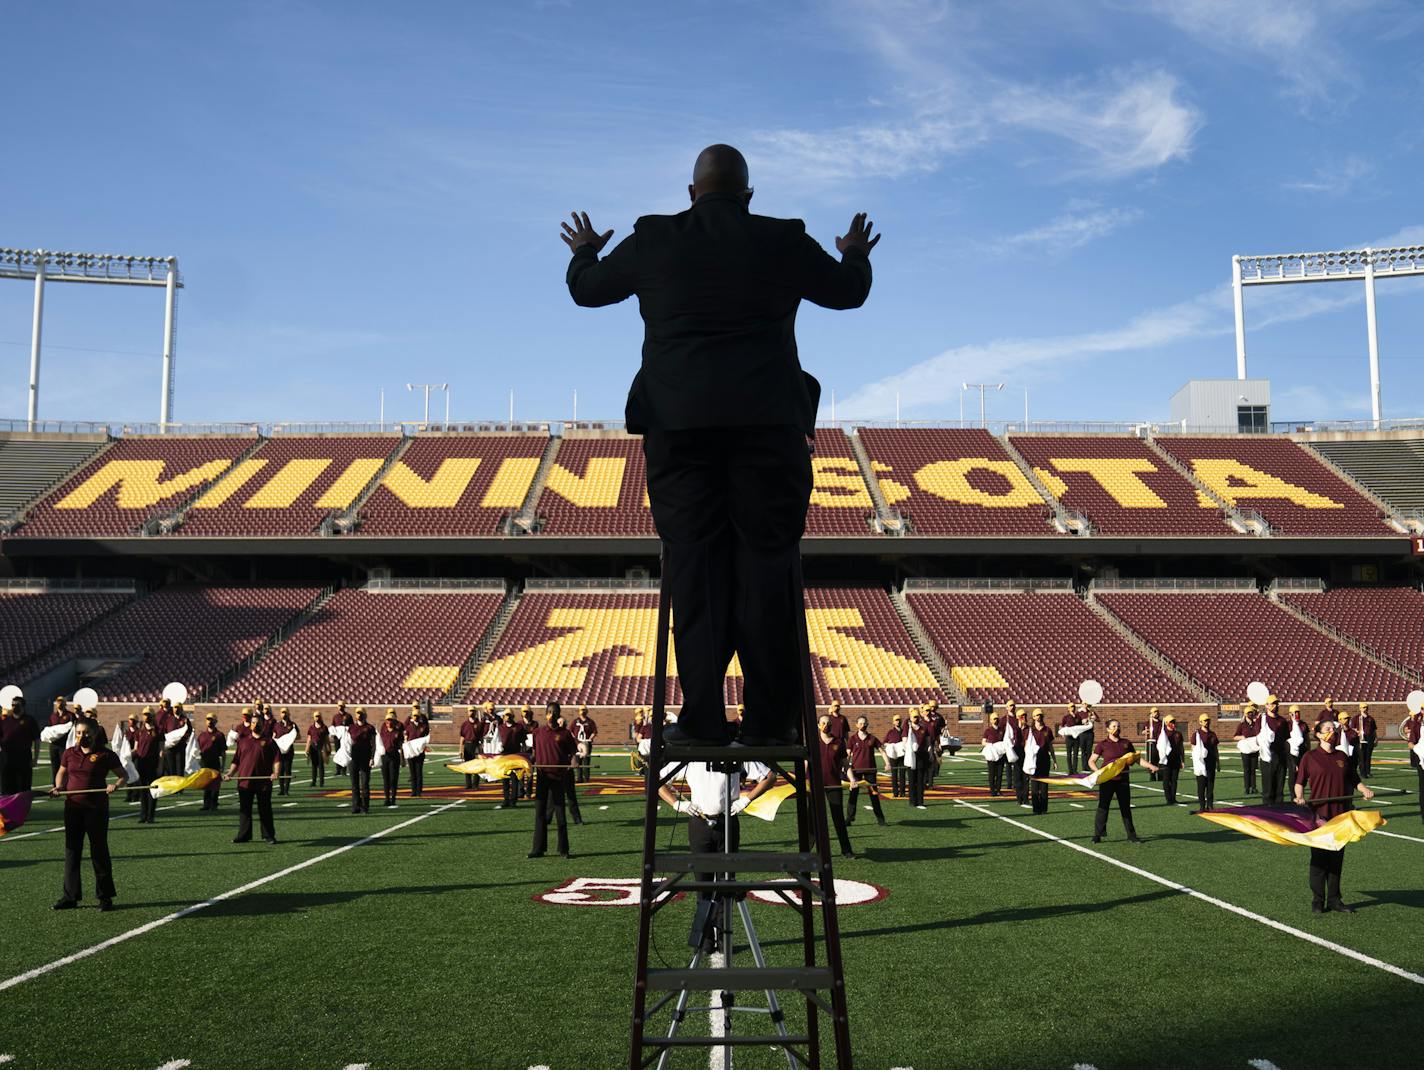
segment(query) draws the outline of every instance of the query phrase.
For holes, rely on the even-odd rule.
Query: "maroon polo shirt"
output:
[[[1424,715],[1412,715],[1404,721],[1404,728],[1405,738],[1411,747],[1418,743],[1424,730]]]
[[[410,740],[422,738],[430,734],[428,724],[413,716],[404,723],[405,739]]]
[[[326,746],[329,738],[329,730],[326,725],[313,723],[309,725],[306,733],[309,747],[319,750]]]
[[[572,731],[575,738],[591,742],[595,739],[598,733],[597,723],[590,717],[578,717],[573,722]]]
[[[1238,738],[1251,736],[1255,736],[1259,730],[1259,719],[1254,715],[1250,717],[1243,717],[1236,727],[1233,736]]]
[[[1207,761],[1209,765],[1215,764],[1218,758],[1219,740],[1215,732],[1209,729],[1205,731],[1199,727],[1193,731],[1192,741],[1194,748],[1200,741],[1207,749]]]
[[[1054,736],[1053,730],[1046,725],[1041,729],[1030,727],[1028,731],[1034,738],[1038,746],[1042,749],[1051,749],[1053,744]]]
[[[863,737],[857,732],[852,732],[848,740],[851,768],[858,772],[876,770],[875,753],[881,745],[880,741],[873,733],[868,733]]]
[[[466,743],[478,743],[483,736],[482,724],[477,720],[467,720],[460,725],[459,735],[461,740]]]
[[[155,758],[161,754],[163,737],[158,730],[147,730],[141,726],[130,732],[126,733],[133,753],[136,758],[147,760],[151,758]]]
[[[1064,715],[1060,721],[1060,727],[1070,727],[1078,725],[1080,721],[1077,715],[1073,712],[1069,712]]]
[[[200,754],[200,759],[203,763],[212,762],[220,762],[226,750],[226,741],[225,734],[218,729],[204,730],[198,733],[197,742]],[[215,769],[216,765],[207,767]]]
[[[886,744],[897,743],[901,742],[904,736],[903,730],[892,725],[892,727],[888,729],[883,741]]]
[[[576,752],[576,744],[571,734],[565,729],[542,725],[536,727],[533,733],[533,748],[534,760],[542,775],[553,775],[567,769]]]
[[[912,743],[914,751],[919,752],[926,750],[928,746],[929,736],[928,730],[922,724],[918,726],[911,724],[904,729],[903,738],[908,745]]]
[[[1092,752],[1098,756],[1100,768],[1120,758],[1127,753],[1134,752],[1135,748],[1131,742],[1121,737],[1115,740],[1109,737],[1096,742]],[[1126,779],[1130,773],[1130,767],[1119,776]]]
[[[52,712],[49,719],[49,726],[54,726],[62,724],[67,724],[73,721],[74,715],[67,709],[64,710]]]
[[[984,728],[982,735],[982,741],[985,743],[994,744],[1000,742],[1003,738],[1003,731],[998,727],[991,724]]]
[[[331,726],[347,726],[354,722],[351,715],[343,711],[339,711],[333,715],[331,722]]]
[[[28,753],[39,736],[39,731],[35,722],[26,714],[17,715],[6,713],[0,720],[0,748],[16,756],[9,760],[18,761],[19,756]]]
[[[850,732],[849,720],[841,713],[828,714],[827,734],[837,741],[844,743]]]
[[[274,729],[272,735],[273,740],[280,738],[298,727],[294,721],[286,721],[278,720],[274,722]]]
[[[652,736],[652,730],[650,725],[643,723],[635,727],[636,738],[640,739],[650,739]]]
[[[375,727],[368,722],[364,723],[357,721],[350,725],[348,731],[348,738],[350,742],[352,760],[363,760],[369,762],[373,756],[375,744]]]
[[[122,773],[122,766],[116,754],[108,749],[94,750],[86,754],[77,746],[66,749],[61,758],[61,768],[66,771],[64,791],[83,791],[103,787],[109,772]],[[107,795],[96,793],[65,796],[66,806],[85,808],[107,807]]]
[[[818,733],[819,753],[823,786],[827,790],[840,788],[846,756],[844,745],[840,740],[833,737],[828,744]]]
[[[270,778],[280,754],[277,744],[269,737],[262,737],[252,734],[239,740],[235,749],[234,762],[238,779],[238,788],[246,790],[270,791],[272,786]]]
[[[1322,748],[1318,748],[1301,757],[1294,783],[1306,789],[1307,800],[1343,797],[1352,794],[1359,780],[1353,773],[1353,763],[1341,750],[1333,749],[1328,753]],[[1310,804],[1322,820],[1327,820],[1353,808],[1350,800],[1316,804]]]
[[[405,739],[404,727],[397,721],[384,721],[380,728],[380,738],[386,753],[398,752]]]

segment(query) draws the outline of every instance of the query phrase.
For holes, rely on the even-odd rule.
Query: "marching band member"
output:
[[[575,741],[575,752],[567,773],[565,794],[571,822],[575,825],[583,825],[577,789],[578,758],[577,741]],[[554,719],[557,727],[566,731],[572,736],[565,719],[560,712]]]
[[[1048,785],[1031,778],[1049,775],[1054,756],[1053,748],[1054,732],[1046,725],[1042,709],[1036,707],[1032,710],[1031,722],[1026,729],[1024,737],[1023,780],[1030,784],[1032,814],[1042,814],[1048,811]]]
[[[0,794],[14,794],[31,790],[34,764],[34,749],[39,739],[39,730],[33,719],[25,712],[24,698],[16,696],[9,708],[0,709]]]
[[[279,752],[279,772],[278,794],[284,796],[290,793],[295,754],[294,745],[285,752]],[[273,727],[272,739],[283,738],[289,733],[298,731],[287,707],[283,707]]]
[[[592,746],[598,734],[598,725],[588,714],[587,705],[580,705],[578,714],[573,723],[572,732],[577,748],[576,782],[590,782],[591,776]]]
[[[166,712],[158,717],[158,727],[166,745],[162,755],[162,768],[165,775],[175,775],[180,776],[184,774],[185,755],[188,738],[193,730],[191,721],[182,704],[172,705],[165,699],[163,703]],[[184,728],[184,734],[171,744],[166,743],[167,734]]]
[[[276,845],[272,803],[272,787],[279,777],[279,763],[280,751],[274,739],[259,732],[252,732],[239,739],[226,775],[226,779],[238,778],[239,820],[238,832],[232,843],[248,843],[252,837],[252,813],[254,800],[257,805],[261,835],[264,841],[270,845]]]
[[[932,785],[937,778],[942,766],[942,738],[947,721],[939,710],[939,703],[935,700],[930,700],[924,705],[925,721],[929,732],[931,753],[931,763],[926,785]]]
[[[151,707],[144,707],[137,728],[128,738],[138,776],[136,783],[143,787],[151,784],[160,773],[160,765],[164,758],[163,745],[164,738]],[[148,790],[139,791],[140,815],[137,823],[154,823],[156,814],[156,801]]]
[[[982,740],[985,745],[994,748],[994,753],[999,754],[997,758],[987,760],[989,795],[998,798],[1002,793],[1004,771],[1009,762],[1001,749],[995,746],[1005,740],[1005,732],[1001,724],[1002,715],[991,707],[988,716],[989,722],[984,729]],[[1069,745],[1073,746],[1073,741],[1069,740]]]
[[[534,790],[534,779],[533,736],[538,725],[530,705],[523,705],[521,709],[520,719],[517,725],[520,742],[520,753],[531,761],[531,768],[529,773],[520,784],[521,797],[532,797]]]
[[[1026,750],[1029,725],[1028,712],[1017,707],[1014,712],[1015,721],[1014,725],[1016,745],[1020,755],[1019,760],[1014,762],[1012,768],[1016,774],[1014,782],[1016,800],[1022,806],[1028,806],[1030,778],[1026,773],[1022,758]]]
[[[1064,745],[1068,775],[1077,777],[1078,773],[1079,742],[1077,738],[1064,735]],[[1074,704],[1070,702],[1060,722],[1059,729],[1074,727],[1078,726],[1081,722],[1075,710]],[[991,795],[999,793],[991,791]]]
[[[72,723],[75,718],[73,713],[68,708],[64,696],[56,696],[53,701],[53,709],[48,722],[50,727]],[[49,744],[49,752],[51,768],[51,783],[58,772],[60,761],[66,748],[64,738],[62,737]]]
[[[109,796],[127,781],[117,754],[99,744],[93,726],[86,721],[75,727],[76,745],[64,751],[50,794],[56,796],[63,792],[84,792],[65,795],[64,818],[65,847],[62,897],[53,905],[55,910],[74,909],[82,897],[80,867],[86,837],[89,845],[100,911],[111,910],[116,893],[107,838],[109,818]],[[104,787],[109,772],[117,774],[114,783]]]
[[[1258,737],[1258,754],[1260,763],[1262,790],[1262,802],[1266,805],[1279,805],[1285,800],[1285,767],[1289,751],[1289,726],[1286,718],[1281,716],[1279,709],[1279,700],[1274,694],[1267,698],[1266,709],[1259,720]]]
[[[1408,749],[1409,765],[1415,770],[1418,781],[1418,795],[1421,820],[1424,820],[1424,763],[1421,759],[1417,749],[1421,739],[1424,738],[1424,710],[1410,714],[1400,725],[1401,733]]]
[[[134,732],[139,728],[139,712],[131,710],[126,716],[126,720],[115,725],[113,739],[119,740],[121,733],[126,740],[131,740]],[[135,789],[134,782],[131,781],[125,795],[125,801],[130,804],[140,802],[141,790]]]
[[[331,719],[331,727],[345,727],[349,729],[353,722],[353,718],[347,710],[347,704],[343,701],[337,703],[337,708]],[[336,760],[340,754],[340,748],[333,756],[333,768],[335,777],[349,775],[348,769]]]
[[[496,732],[500,748],[499,754],[512,755],[520,754],[523,738],[513,711],[506,710],[503,723],[498,726]],[[518,775],[512,771],[503,779],[503,801],[498,808],[516,808],[520,795]]]
[[[1289,792],[1294,783],[1300,760],[1309,750],[1313,729],[1303,721],[1299,704],[1292,704],[1289,709],[1289,718],[1287,724],[1287,745],[1285,790]]]
[[[1318,730],[1320,724],[1327,720],[1336,723],[1338,719],[1338,714],[1334,707],[1333,698],[1328,696],[1324,698],[1321,711],[1318,714],[1316,721],[1316,727]]]
[[[1311,799],[1332,800],[1310,804],[1318,819],[1327,820],[1354,808],[1349,798],[1357,786],[1366,800],[1373,798],[1373,791],[1357,778],[1352,762],[1335,747],[1336,724],[1323,720],[1317,728],[1319,746],[1305,755],[1301,760],[1294,786],[1295,805],[1306,805],[1305,789],[1309,789]],[[1351,914],[1355,909],[1341,899],[1341,879],[1344,849],[1334,851],[1311,847],[1310,852],[1309,880],[1313,895],[1312,912],[1321,913],[1330,910]]]
[[[854,822],[857,797],[862,783],[866,787],[870,807],[880,825],[886,824],[881,804],[878,783],[878,770],[875,755],[882,747],[880,740],[869,731],[867,718],[863,716],[857,718],[854,731],[849,738],[850,787],[847,800],[846,825]]]
[[[309,761],[311,781],[309,785],[315,787],[324,786],[326,760],[330,753],[330,732],[320,711],[314,711],[311,715],[312,722],[307,731],[306,753]]]
[[[1359,739],[1358,763],[1361,778],[1371,777],[1372,756],[1378,739],[1378,726],[1374,718],[1370,715],[1368,702],[1359,702],[1357,715],[1351,719],[1350,726]]]
[[[1259,721],[1254,703],[1248,701],[1242,708],[1242,716],[1233,735],[1238,740],[1237,747],[1242,756],[1243,774],[1243,792],[1248,795],[1257,793],[1257,770],[1259,762],[1257,737],[1259,733]]]
[[[909,715],[909,722],[904,729],[905,771],[910,805],[918,809],[927,809],[924,799],[925,777],[928,770],[929,758],[928,730],[922,722],[919,708],[912,708]]]
[[[826,802],[843,857],[852,859],[856,857],[849,839],[844,808],[844,794],[841,786],[846,773],[846,752],[843,743],[831,734],[829,714],[822,714],[818,719],[818,754],[821,767],[821,776]]]
[[[427,737],[430,733],[428,718],[418,704],[413,704],[411,714],[404,726],[404,736],[406,741]],[[406,760],[410,771],[411,797],[416,798],[423,796],[423,769],[425,762],[425,755],[423,752]]]
[[[370,775],[374,760],[376,729],[367,722],[365,708],[359,707],[355,710],[354,721],[348,727],[348,738],[350,745],[350,761],[349,774],[351,778],[352,813],[369,813],[370,797]]]
[[[841,712],[841,704],[839,700],[832,700],[827,713],[829,730],[832,737],[844,745],[850,732],[849,720]]]
[[[1088,724],[1089,728],[1078,736],[1079,750],[1079,770],[1088,770],[1095,745],[1095,725],[1100,719],[1091,705],[1083,704],[1079,717],[1079,722]]]
[[[1142,843],[1136,832],[1131,811],[1130,766],[1113,779],[1098,785],[1098,801],[1092,843],[1099,843],[1105,835],[1109,810],[1112,801],[1116,799],[1129,843]],[[1091,770],[1095,771],[1135,750],[1131,742],[1121,737],[1121,723],[1114,718],[1107,721],[1107,737],[1095,745],[1089,764]],[[1150,772],[1154,770],[1153,763],[1145,762]]]
[[[1011,698],[1005,704],[1005,713],[1003,727],[1007,761],[1008,787],[1017,798],[1020,793],[1021,765],[1023,738],[1020,730],[1015,701]]]
[[[383,751],[381,762],[381,773],[385,808],[395,808],[402,761],[401,748],[405,739],[404,728],[398,720],[394,708],[387,708],[380,732],[380,740]]]
[[[225,735],[219,730],[217,714],[209,712],[205,717],[205,728],[198,734],[197,745],[199,750],[200,768],[211,769],[221,773],[222,763],[227,747]],[[221,776],[219,776],[203,789],[203,797],[202,810],[216,810],[218,806]]]
[[[883,741],[888,771],[891,778],[892,798],[899,798],[906,794],[906,772],[903,753],[905,735],[901,715],[895,714],[892,718],[892,724]]]
[[[558,724],[560,707],[556,701],[546,705],[545,724],[534,729],[532,745],[537,771],[535,793],[534,836],[529,858],[543,857],[547,846],[547,827],[546,816],[551,805],[557,830],[557,851],[563,858],[571,857],[567,830],[566,797],[572,786],[571,764],[576,756],[576,746],[572,736],[562,725]]]
[[[1158,749],[1159,771],[1158,778],[1164,785],[1163,789],[1166,803],[1170,805],[1176,805],[1180,771],[1184,762],[1184,743],[1182,735],[1177,727],[1176,714],[1168,713],[1163,720],[1159,739],[1166,743],[1165,750],[1159,745]]]
[[[1163,722],[1158,706],[1151,706],[1149,713],[1149,717],[1145,739],[1154,747],[1162,730]],[[1149,776],[1149,782],[1155,782],[1159,780],[1159,775],[1152,772]]]
[[[460,758],[462,762],[472,760],[479,755],[484,733],[484,726],[476,708],[472,706],[467,712],[466,721],[461,724],[459,729],[460,747]],[[476,787],[476,776],[472,774],[465,774],[465,788],[470,791]]]
[[[1336,749],[1344,754],[1358,777],[1359,759],[1359,737],[1349,725],[1350,717],[1344,710],[1338,712],[1334,741]]]
[[[1198,716],[1198,725],[1192,735],[1192,754],[1197,790],[1198,808],[1196,812],[1214,809],[1214,785],[1219,763],[1219,740],[1212,728],[1209,714],[1203,713]]]

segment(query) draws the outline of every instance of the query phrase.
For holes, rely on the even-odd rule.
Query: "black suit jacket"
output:
[[[611,305],[636,294],[645,328],[641,367],[630,388],[625,414],[629,432],[733,426],[795,426],[809,434],[814,431],[820,384],[800,367],[794,332],[795,315],[802,299],[836,310],[861,306],[873,281],[867,255],[851,251],[838,262],[805,232],[804,222],[753,215],[737,194],[705,194],[682,214],[640,217],[631,234],[601,260],[590,244],[575,250],[566,275],[573,301],[586,308]]]

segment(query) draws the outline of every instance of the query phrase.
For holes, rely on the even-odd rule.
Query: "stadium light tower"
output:
[[[424,413],[423,422],[424,426],[429,426],[429,411],[430,393],[432,389],[443,391],[446,395],[446,422],[448,426],[449,410],[449,383],[438,383],[418,384],[406,383],[406,389],[411,392],[421,388],[424,392]]]
[[[1417,246],[1245,256],[1232,256],[1232,271],[1238,379],[1246,379],[1244,292],[1245,286],[1362,280],[1365,288],[1367,329],[1373,425],[1378,430],[1381,423],[1381,394],[1375,292],[1375,278],[1424,275],[1424,246]]]
[[[0,248],[0,277],[34,282],[34,298],[27,414],[28,428],[33,431],[38,420],[38,407],[44,292],[48,282],[67,282],[158,287],[165,288],[165,305],[159,428],[165,432],[172,416],[176,297],[176,289],[183,287],[175,257],[146,257],[105,254]]]
[[[961,394],[961,425],[962,423],[962,398],[964,390],[978,389],[980,393],[981,423],[981,428],[986,427],[985,408],[985,394],[988,389],[994,389],[1001,392],[1006,384],[1000,383],[993,384],[981,383],[963,383]]]

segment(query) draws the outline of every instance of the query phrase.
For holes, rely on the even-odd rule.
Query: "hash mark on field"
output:
[[[345,1070],[368,1070],[369,1064],[367,1063],[351,1063],[342,1069]]]
[[[160,1065],[156,1070],[181,1070],[191,1065],[190,1060],[184,1059],[174,1059]]]
[[[1278,1066],[1269,1060],[1263,1059],[1253,1059],[1248,1061],[1248,1065],[1258,1070],[1281,1070]]]
[[[0,1065],[14,1061],[15,1057],[10,1054],[0,1054]]]
[[[427,811],[422,814],[373,833],[362,838],[205,900],[159,918],[71,954],[7,979],[0,981],[0,992],[41,976],[175,921],[187,917],[226,900],[233,899],[281,878],[342,854],[462,804],[465,799],[458,799],[453,802]]]
[[[1083,1063],[1075,1063],[1072,1068],[1072,1070],[1098,1070],[1093,1064]]]

